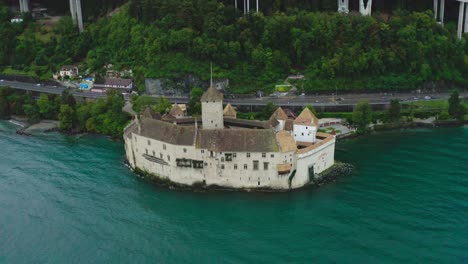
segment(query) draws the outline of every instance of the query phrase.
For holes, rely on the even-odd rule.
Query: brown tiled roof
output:
[[[173,105],[171,110],[170,110],[169,114],[173,116],[183,116],[184,114],[184,112],[180,106],[177,103]]]
[[[277,171],[281,174],[289,173],[291,171],[292,167],[292,165],[290,164],[278,164],[277,167]]]
[[[269,120],[270,121],[268,121],[272,128],[273,126],[273,128],[276,127],[279,123],[279,121],[275,118],[277,117],[271,116]]]
[[[288,152],[297,150],[296,142],[295,141],[293,137],[289,132],[285,131],[281,131],[276,134],[276,138],[278,142],[280,149],[281,152]]]
[[[295,113],[290,109],[287,108],[283,109],[283,110],[288,117],[288,118],[295,119],[296,117]]]
[[[305,125],[311,125],[318,126],[318,124],[319,122],[317,117],[312,113],[310,109],[306,107],[301,113],[294,121],[294,124]]]
[[[288,117],[284,111],[281,107],[276,108],[278,109],[271,115],[273,116],[278,120],[287,120],[288,118]]]
[[[237,114],[236,110],[234,108],[231,104],[227,104],[223,111],[223,115],[226,116],[232,117],[236,118]]]
[[[294,125],[294,120],[288,119],[287,119],[285,123],[285,125],[284,130],[289,131],[293,131]]]
[[[234,130],[226,129],[212,129],[208,130],[200,130],[198,131],[196,148],[199,148],[217,152],[277,152],[279,149],[274,132],[269,129],[261,129],[257,130],[249,129],[238,129]]]
[[[187,146],[194,145],[195,130],[195,126],[179,126],[162,121],[153,119],[146,118],[142,118],[141,123],[141,135],[149,138],[176,145],[185,145]]]
[[[113,78],[108,78],[107,80],[106,78],[104,85],[117,86],[124,86],[126,87],[132,84],[133,80],[129,79]]]
[[[252,128],[250,129],[257,128],[264,129],[269,127],[268,123],[256,120],[252,120],[240,119],[229,117],[224,117],[224,121],[225,125],[230,126],[234,126],[246,128]]]
[[[77,69],[77,67],[73,65],[65,65],[63,66],[62,67],[62,71],[68,71]]]
[[[161,115],[153,110],[152,108],[148,106],[143,111],[141,115],[142,118],[150,118],[154,119],[161,120]]]
[[[213,101],[222,101],[223,99],[223,94],[217,90],[217,89],[211,86],[210,86],[206,92],[202,95],[201,100],[202,102]]]

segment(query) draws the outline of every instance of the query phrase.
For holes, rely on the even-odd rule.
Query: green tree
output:
[[[261,112],[261,118],[265,120],[270,118],[273,113],[277,108],[277,107],[274,103],[270,102],[268,102],[265,107],[264,106]]]
[[[201,98],[203,94],[203,90],[202,89],[198,87],[194,87],[191,92],[190,99],[190,100],[188,104],[188,111],[190,115],[194,116],[201,115],[201,110],[202,112],[201,105]]]
[[[159,99],[158,103],[153,107],[153,110],[157,112],[162,114],[165,113],[169,112],[172,106],[171,102],[166,98],[164,96],[160,96]]]
[[[398,121],[400,119],[401,111],[401,105],[399,100],[397,99],[392,99],[390,103],[390,108],[389,108],[387,113],[388,117],[388,120],[392,122]]]
[[[39,110],[36,104],[32,103],[28,103],[23,105],[23,109],[24,113],[30,122],[36,122],[40,120],[40,117]]]
[[[51,102],[49,101],[49,97],[48,95],[43,93],[43,95],[42,93],[37,101],[37,105],[39,110],[40,115],[47,118],[49,115],[51,111]]]
[[[7,98],[5,96],[1,96],[0,94],[0,118],[9,116],[9,106]]]
[[[372,119],[372,115],[373,115],[372,109],[368,101],[363,100],[358,103],[355,108],[353,112],[353,123],[357,128],[357,132],[359,133],[363,133],[367,131],[368,131],[368,126],[370,123]]]
[[[59,118],[59,127],[61,130],[68,131],[72,129],[73,125],[74,115],[74,111],[72,107],[64,104],[65,105],[61,105],[60,109]]]
[[[69,91],[70,90],[64,89],[61,95],[61,102],[62,106],[64,104],[68,105],[72,107],[75,107],[76,103],[76,101],[74,97]]]
[[[453,91],[448,101],[449,105],[448,112],[451,117],[459,120],[463,120],[465,112],[465,109],[461,102],[458,91]]]

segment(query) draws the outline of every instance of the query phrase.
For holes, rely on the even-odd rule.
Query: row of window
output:
[[[232,158],[236,158],[237,157],[237,153],[227,153],[225,154],[226,158],[226,161],[232,161]],[[251,157],[251,153],[246,153],[246,157],[249,158]],[[267,154],[266,153],[262,153],[262,158],[266,158]],[[148,140],[148,146],[151,146],[151,140]],[[163,144],[163,150],[166,150],[166,146],[167,145]],[[183,148],[183,152],[186,153],[187,153],[187,149],[185,148]],[[270,157],[273,158],[274,158],[274,154],[270,154]],[[212,158],[214,155],[214,154],[212,151],[211,154]],[[202,155],[204,152],[204,150],[201,150]],[[137,138],[135,135],[135,140],[136,142]],[[222,158],[222,161],[224,161],[224,158]]]
[[[156,155],[155,151],[152,151],[152,156],[155,157],[156,157]],[[163,154],[161,153],[159,153],[160,159],[163,159]],[[145,149],[146,156],[147,155],[149,155],[148,149]],[[170,161],[170,155],[167,155],[167,160]]]
[[[259,170],[259,161],[253,161],[253,170]],[[263,162],[263,168],[264,170],[268,170],[269,168],[269,162]],[[246,170],[248,169],[248,165],[246,164],[243,165],[244,170]],[[236,164],[234,164],[234,170],[236,170],[238,169],[238,165]],[[221,169],[225,169],[225,165],[223,163],[221,166]]]

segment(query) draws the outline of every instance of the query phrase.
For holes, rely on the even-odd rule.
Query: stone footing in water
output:
[[[349,175],[353,171],[354,167],[353,165],[341,162],[337,162],[329,169],[317,175],[316,179],[309,184],[297,189],[285,189],[261,188],[233,188],[215,185],[207,185],[203,182],[196,182],[191,185],[187,185],[174,182],[166,178],[161,177],[142,170],[138,168],[133,169],[127,161],[125,161],[125,165],[135,173],[139,177],[158,186],[165,187],[171,189],[203,192],[208,191],[228,191],[251,192],[287,192],[306,188],[312,185],[317,187],[329,183],[335,182],[339,178]]]
[[[331,183],[336,181],[338,178],[346,176],[351,174],[354,169],[354,166],[350,164],[337,161],[335,161],[335,164],[330,168],[323,172],[319,174],[318,175],[311,184],[312,185],[317,186],[321,186],[325,184]]]

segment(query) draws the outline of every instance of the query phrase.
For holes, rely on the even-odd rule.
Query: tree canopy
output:
[[[137,82],[142,88],[144,78],[173,78],[194,74],[205,80],[209,79],[209,65],[213,61],[216,77],[230,78],[230,92],[241,93],[273,89],[273,84],[294,73],[304,73],[308,79],[304,82],[304,91],[309,92],[334,89],[413,89],[428,81],[447,81],[459,86],[468,86],[468,67],[465,59],[468,42],[458,40],[449,27],[442,27],[434,20],[432,11],[416,12],[396,11],[390,17],[346,15],[336,13],[312,12],[318,10],[335,10],[337,1],[268,1],[270,5],[262,3],[262,13],[252,13],[246,16],[234,8],[231,2],[211,0],[131,0],[111,16],[103,17],[94,23],[88,23],[84,34],[79,34],[68,16],[62,19],[53,32],[45,36],[40,34],[41,28],[36,24],[12,25],[5,17],[0,24],[0,33],[4,36],[0,40],[0,65],[25,72],[32,72],[40,78],[47,78],[62,65],[74,62],[82,62],[82,68],[103,74],[104,63],[112,63],[116,69],[133,69]],[[0,14],[10,12],[3,7]]]
[[[352,118],[353,119],[353,123],[356,127],[358,133],[363,133],[367,131],[368,131],[368,126],[371,122],[373,113],[372,109],[370,105],[367,101],[363,100],[358,103],[355,107]]]

